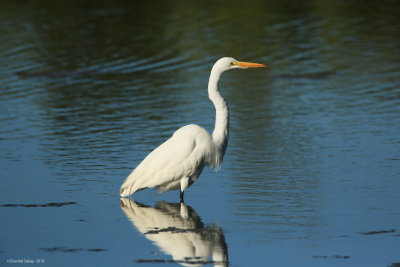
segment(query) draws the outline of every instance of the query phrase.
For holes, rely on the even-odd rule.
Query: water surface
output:
[[[72,266],[189,265],[193,264],[223,266],[387,266],[399,262],[400,234],[400,63],[399,6],[397,2],[355,1],[314,2],[234,1],[228,5],[205,1],[197,3],[163,1],[157,4],[117,1],[99,3],[72,1],[60,5],[50,1],[3,1],[0,5],[0,215],[0,265],[26,259],[51,266]],[[134,200],[119,200],[119,187],[131,170],[153,149],[185,124],[196,123],[212,131],[214,123],[214,109],[207,96],[207,79],[213,62],[224,55],[270,65],[266,70],[232,71],[224,74],[220,85],[231,109],[230,140],[222,168],[216,173],[207,169],[185,195],[186,205],[179,205],[179,191],[159,195],[151,189],[134,194]]]

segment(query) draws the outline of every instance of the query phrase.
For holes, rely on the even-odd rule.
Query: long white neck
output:
[[[210,101],[214,104],[216,111],[215,127],[212,134],[212,138],[216,148],[217,152],[215,166],[217,169],[222,162],[227,146],[228,142],[229,130],[229,113],[227,104],[225,100],[220,93],[218,87],[218,82],[221,75],[224,71],[214,65],[211,71],[208,86],[208,92]]]

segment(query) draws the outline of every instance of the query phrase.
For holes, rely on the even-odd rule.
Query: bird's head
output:
[[[233,58],[229,57],[224,57],[220,59],[215,63],[214,67],[216,67],[222,71],[227,71],[227,70],[240,68],[241,69],[251,68],[264,67],[268,67],[265,65],[257,63],[245,62],[239,61]]]

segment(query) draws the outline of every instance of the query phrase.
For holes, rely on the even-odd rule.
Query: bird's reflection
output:
[[[160,248],[162,252],[169,254],[173,257],[172,261],[145,259],[137,260],[141,262],[175,262],[185,266],[200,266],[204,264],[213,264],[216,266],[228,266],[228,259],[227,248],[222,229],[215,224],[205,228],[197,213],[190,207],[183,203],[179,204],[168,203],[161,201],[157,202],[154,208],[140,204],[126,198],[122,198],[120,204],[123,211],[128,218],[138,230],[147,238]]]

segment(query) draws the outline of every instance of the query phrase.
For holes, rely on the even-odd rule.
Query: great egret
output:
[[[232,69],[241,69],[261,67],[267,67],[262,64],[238,61],[230,57],[225,57],[218,60],[212,68],[210,75],[208,86],[208,93],[210,101],[214,104],[216,110],[215,127],[211,136],[207,130],[197,125],[192,124],[184,126],[179,129],[166,141],[148,155],[131,173],[125,180],[122,185],[120,191],[121,197],[126,197],[141,189],[156,187],[159,192],[165,192],[171,190],[180,189],[180,200],[183,202],[184,191],[197,180],[206,165],[217,170],[221,164],[228,144],[229,122],[229,113],[227,104],[225,100],[221,95],[218,88],[218,82],[223,72]]]

